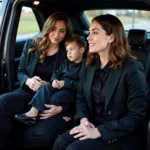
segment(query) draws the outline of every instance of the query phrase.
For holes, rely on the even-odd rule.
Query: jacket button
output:
[[[113,113],[110,111],[108,111],[108,115],[111,115]]]

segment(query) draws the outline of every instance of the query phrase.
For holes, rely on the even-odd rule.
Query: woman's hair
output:
[[[29,53],[32,52],[40,52],[40,58],[39,56],[40,62],[44,62],[46,55],[47,51],[46,51],[48,48],[51,42],[49,39],[49,32],[51,32],[54,27],[56,22],[59,21],[64,21],[66,25],[67,30],[66,31],[66,35],[64,39],[61,43],[62,44],[64,44],[65,40],[71,37],[72,37],[72,28],[71,23],[69,18],[65,13],[61,12],[56,12],[52,14],[47,18],[47,19],[43,27],[43,29],[40,36],[39,36],[34,40],[33,41],[33,46],[35,46],[29,49]]]
[[[110,42],[110,49],[108,58],[111,63],[111,68],[116,68],[122,65],[123,62],[126,57],[128,57],[132,59],[137,59],[131,55],[131,53],[127,38],[125,34],[125,32],[122,24],[120,20],[116,17],[112,15],[108,14],[104,15],[96,16],[97,17],[93,18],[92,22],[95,21],[99,23],[106,33],[106,35],[110,35],[113,34],[114,36],[114,40],[111,44]],[[95,59],[99,58],[98,57],[98,54],[89,52],[87,56],[86,66],[87,66],[93,63]]]

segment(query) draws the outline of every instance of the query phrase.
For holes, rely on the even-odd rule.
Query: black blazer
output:
[[[31,47],[33,47],[32,42],[32,40],[28,40],[25,45],[22,53],[20,62],[18,67],[17,76],[21,86],[23,86],[26,80],[29,78],[33,77],[33,76],[35,69],[37,63],[39,59],[39,55],[41,54],[37,53],[32,53],[28,54],[28,49]],[[56,62],[54,70],[56,70],[61,64],[66,57],[66,52],[64,48],[60,49],[59,49]]]
[[[121,67],[117,69],[111,69],[110,74],[108,80],[108,85],[105,97],[105,112],[106,112],[104,124],[99,125],[97,127],[101,134],[104,141],[108,144],[110,144],[119,140],[122,146],[123,150],[140,150],[140,143],[138,140],[140,139],[140,135],[139,131],[146,127],[146,122],[147,108],[148,98],[147,100],[148,87],[146,81],[146,77],[145,72],[143,66],[140,62],[130,59],[126,59]],[[95,74],[96,68],[98,61],[86,68],[83,66],[82,70],[82,74],[79,91],[77,95],[76,106],[77,111],[75,117],[75,121],[79,121],[80,118],[87,117],[90,121],[93,114],[93,106],[91,89],[93,80]]]

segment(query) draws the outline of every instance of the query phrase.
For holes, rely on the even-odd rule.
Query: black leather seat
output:
[[[130,45],[132,54],[137,57],[137,58],[143,65],[145,69],[147,78],[147,82],[150,88],[150,52],[148,48],[147,47],[147,32],[146,30],[138,29],[132,29],[130,30],[129,31],[128,36],[128,40]],[[146,136],[144,133],[142,138],[141,136],[141,142],[144,144],[142,145],[146,145],[147,142],[147,149],[145,146],[144,149],[150,150],[150,123],[149,121],[148,126],[147,134]],[[147,120],[149,120],[150,118],[150,107],[148,109],[148,116]],[[149,94],[149,98],[148,103],[149,103],[148,105],[150,106],[150,92]],[[147,139],[146,138],[147,135]]]
[[[147,38],[147,32],[146,30],[138,29],[133,29],[129,30],[128,36],[128,40],[130,45],[132,54],[137,57],[138,60],[143,64],[145,69],[146,69],[148,57],[149,52],[146,48]]]

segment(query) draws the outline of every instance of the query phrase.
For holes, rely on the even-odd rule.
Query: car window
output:
[[[96,10],[84,11],[84,13],[87,18],[87,19],[89,22],[90,23],[95,16],[103,14],[111,14],[117,16],[122,22],[125,29],[125,30],[134,29],[144,29],[148,31],[150,31],[150,11],[134,10],[117,10],[113,9],[113,10],[108,9],[110,10],[104,9],[106,10]]]
[[[20,18],[19,25],[17,33],[17,40],[20,39],[28,38],[32,37],[36,35],[40,32],[39,26],[37,22],[36,18],[32,9],[28,7],[22,7],[21,17]]]
[[[2,9],[4,7],[2,2],[2,0],[0,0],[0,26],[1,24],[2,19],[4,12],[4,10]],[[3,6],[3,7],[2,7],[2,6]]]

